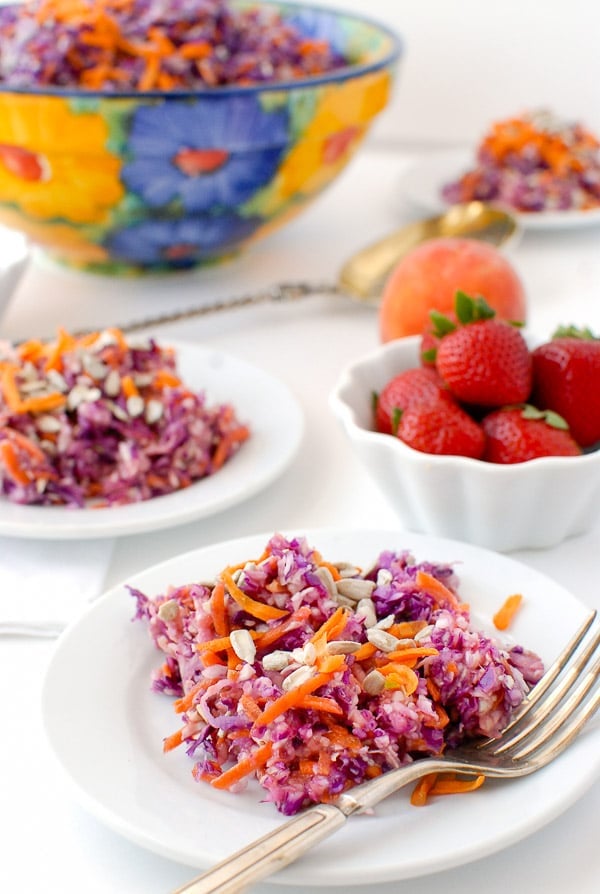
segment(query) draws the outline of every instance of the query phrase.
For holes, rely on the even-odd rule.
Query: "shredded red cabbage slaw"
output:
[[[132,503],[175,492],[220,469],[251,434],[247,424],[239,422],[234,407],[228,404],[209,405],[205,393],[193,393],[179,377],[174,349],[157,345],[156,340],[127,341],[120,329],[110,329],[77,338],[61,329],[55,342],[28,341],[15,348],[7,344],[0,346],[0,492],[12,502],[23,504],[105,507]]]
[[[407,551],[383,551],[369,569],[327,560],[302,537],[289,539],[277,533],[268,542],[262,555],[222,570],[213,582],[185,584],[153,597],[131,588],[137,603],[136,618],[143,619],[164,660],[153,676],[153,689],[174,697],[181,724],[164,742],[166,752],[182,745],[193,762],[192,776],[217,788],[241,792],[254,777],[280,812],[290,815],[313,803],[326,802],[356,784],[424,756],[438,755],[472,737],[498,735],[544,670],[540,658],[518,645],[508,646],[473,627],[468,607],[460,599],[456,574],[450,565],[418,562]]]
[[[348,64],[328,41],[307,35],[292,21],[286,22],[275,8],[258,4],[250,8],[234,6],[225,0],[29,0],[24,3],[0,7],[0,83],[14,88],[52,86],[116,91],[137,90],[171,90],[286,81],[321,74]]]

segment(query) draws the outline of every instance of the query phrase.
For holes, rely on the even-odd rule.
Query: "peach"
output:
[[[524,287],[514,267],[500,251],[489,244],[474,239],[443,237],[426,241],[408,253],[395,267],[385,283],[379,314],[380,337],[383,342],[410,335],[420,334],[428,327],[430,310],[434,309],[447,314],[453,311],[456,290],[460,290],[474,297],[483,296],[499,318],[515,322],[526,322],[526,297]]]

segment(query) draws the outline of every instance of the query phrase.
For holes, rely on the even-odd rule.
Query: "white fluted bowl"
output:
[[[499,465],[463,457],[430,455],[415,450],[393,436],[377,432],[374,425],[373,398],[394,375],[419,364],[418,352],[420,337],[413,336],[388,343],[346,366],[329,398],[331,408],[340,421],[356,453],[396,511],[403,525],[409,530],[458,539],[499,551],[552,547],[568,537],[587,532],[600,517],[600,450],[577,457],[548,457],[511,465]]]

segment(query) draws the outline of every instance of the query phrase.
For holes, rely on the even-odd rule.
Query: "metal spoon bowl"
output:
[[[338,277],[338,290],[357,298],[370,301],[378,300],[384,280],[401,258],[418,245],[427,240],[439,237],[458,237],[478,239],[498,247],[507,245],[520,235],[521,229],[515,217],[508,212],[479,201],[454,205],[440,215],[411,223],[357,252],[343,266]]]

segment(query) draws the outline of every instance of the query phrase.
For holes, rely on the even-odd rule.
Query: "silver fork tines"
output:
[[[370,809],[393,792],[429,773],[454,771],[462,774],[509,778],[527,775],[547,765],[565,750],[600,706],[600,625],[594,611],[586,620],[526,699],[516,716],[498,739],[484,739],[478,744],[457,748],[439,757],[422,759],[366,782],[341,795],[335,803],[318,805],[302,812],[268,835],[249,845],[193,881],[178,889],[174,894],[232,894],[286,866],[342,825],[350,815]]]

